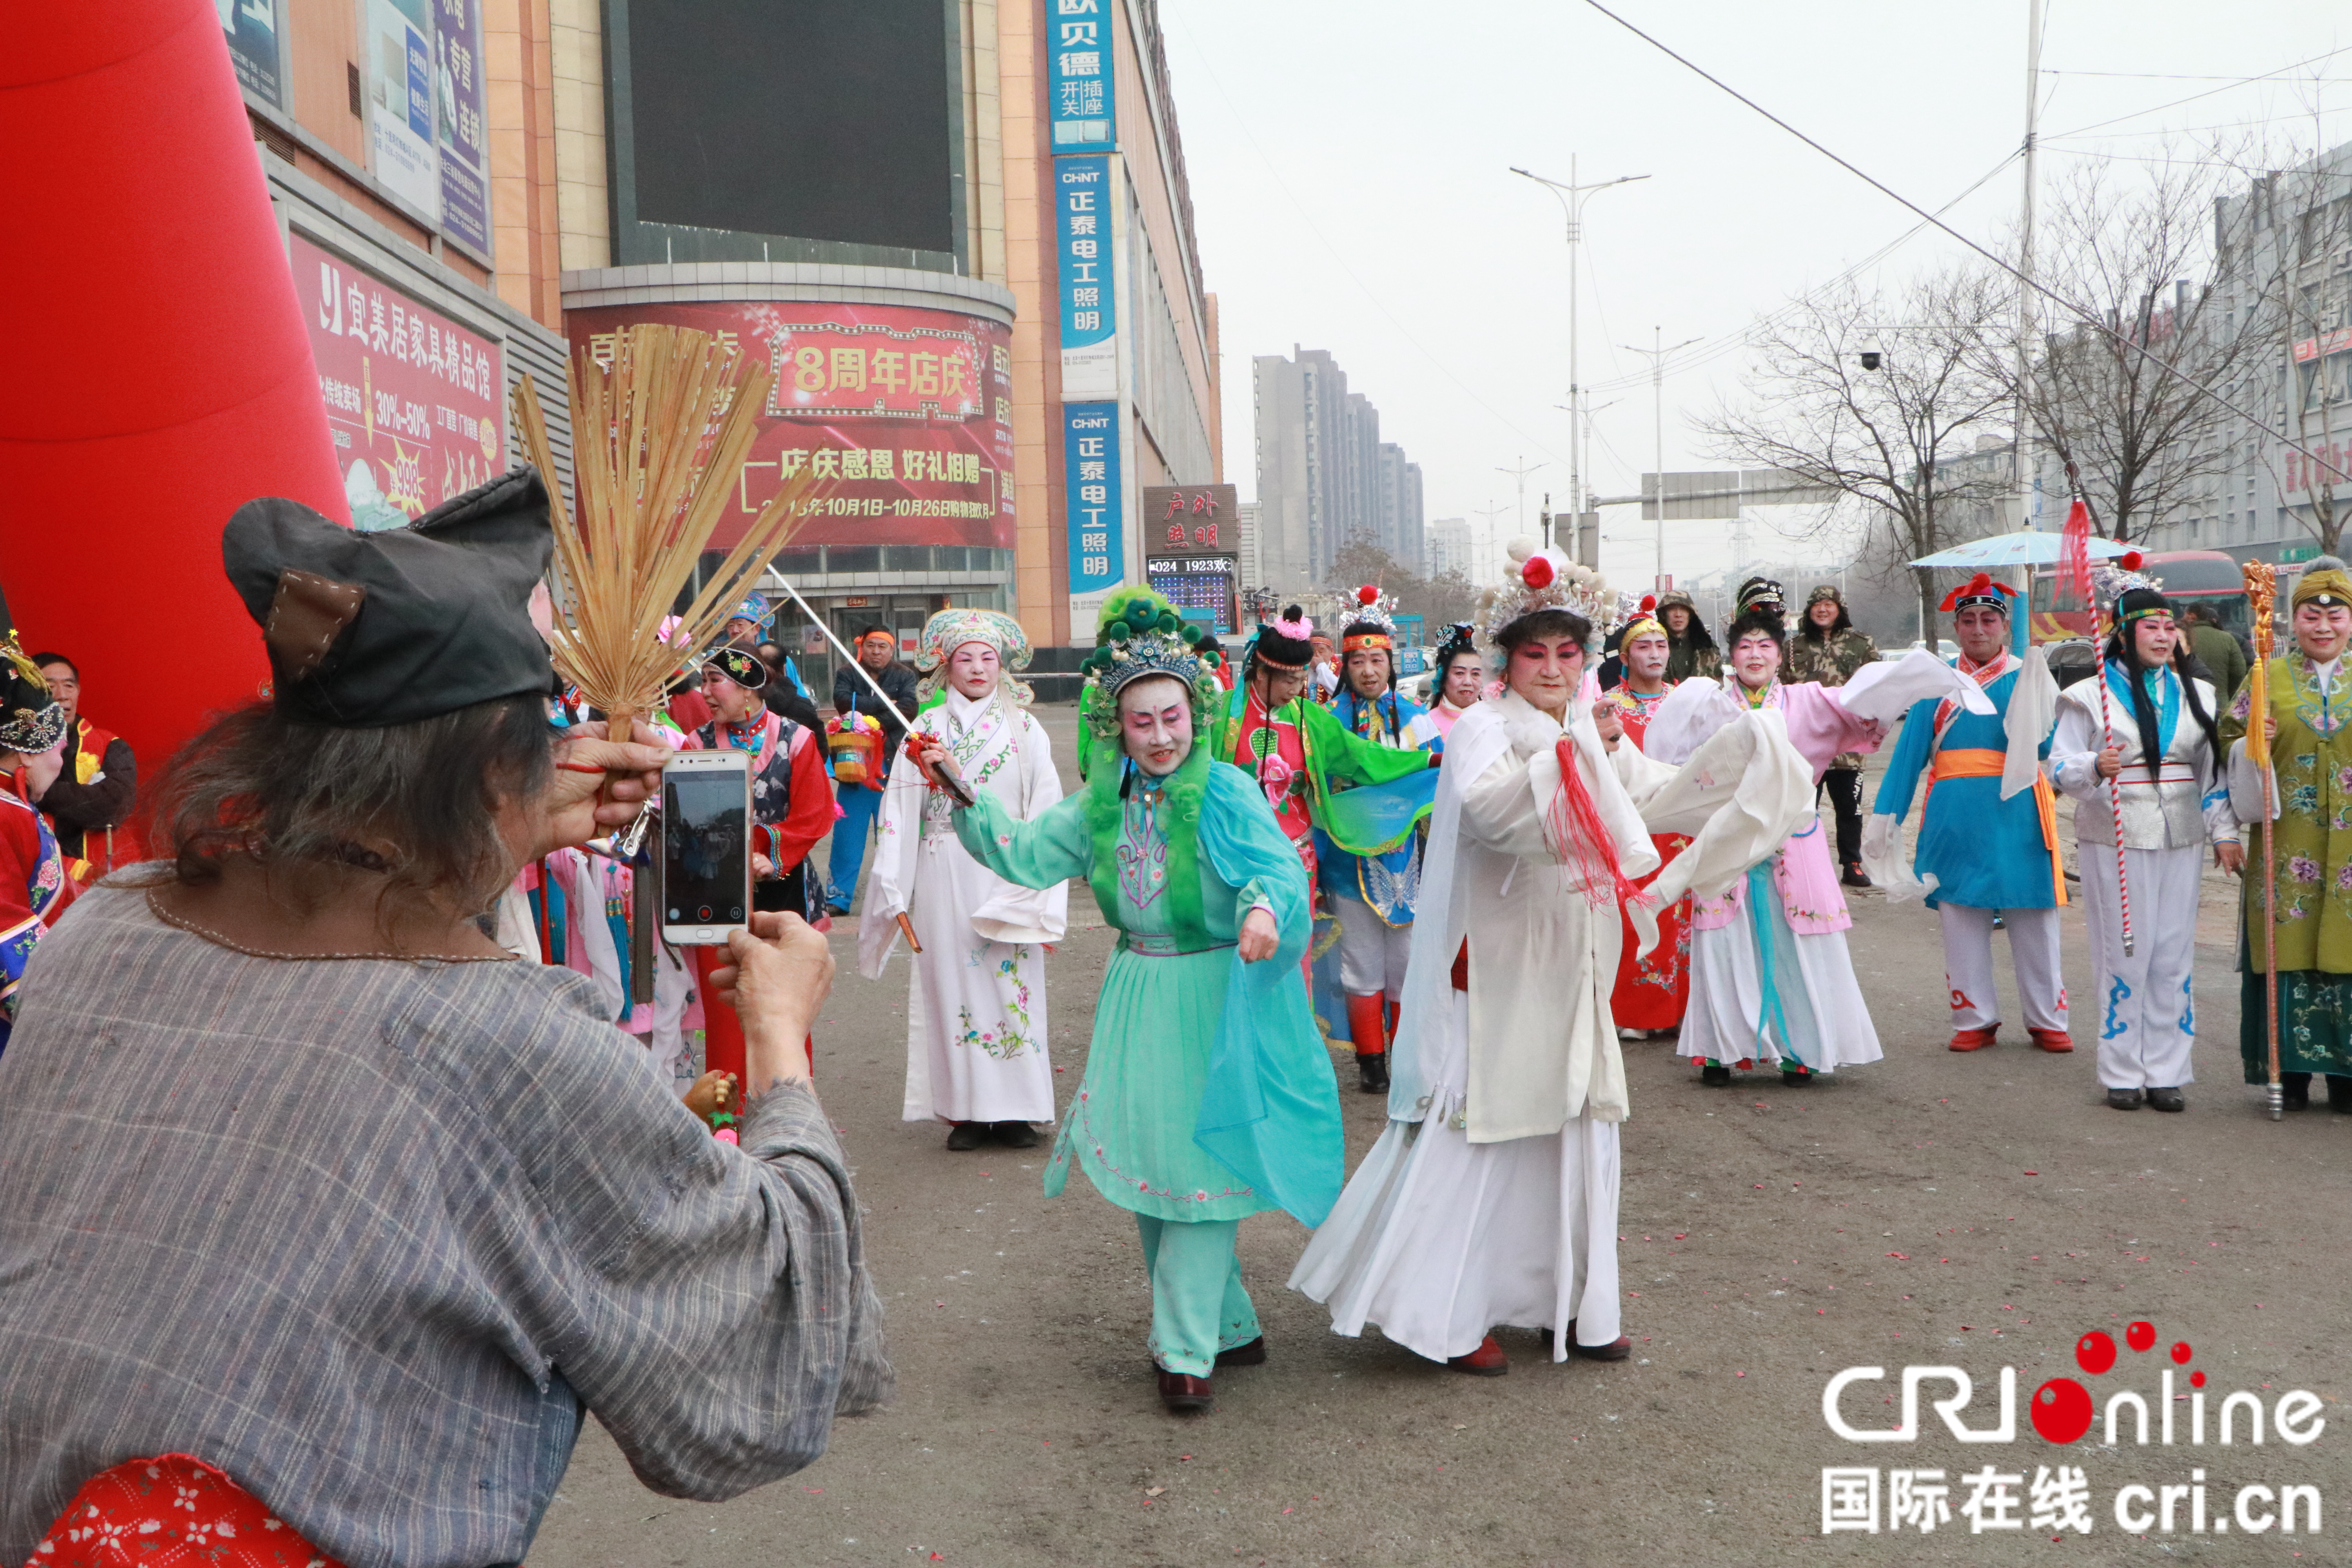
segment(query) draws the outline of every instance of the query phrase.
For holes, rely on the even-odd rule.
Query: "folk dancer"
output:
[[[1418,1355],[1476,1375],[1502,1375],[1509,1363],[1493,1331],[1507,1325],[1546,1331],[1553,1358],[1625,1359],[1616,1254],[1621,1124],[1629,1113],[1628,1089],[1607,992],[1618,966],[1619,902],[1643,900],[1626,879],[1657,868],[1651,833],[1627,784],[1667,811],[1678,775],[1620,742],[1612,752],[1579,700],[1600,581],[1549,550],[1512,556],[1517,574],[1483,604],[1485,632],[1503,659],[1505,690],[1480,702],[1454,726],[1439,787],[1389,1108],[1391,1122],[1304,1253],[1290,1285],[1331,1309],[1334,1332],[1357,1338],[1370,1323]],[[1671,900],[1703,863],[1728,879],[1778,839],[1808,800],[1808,771],[1762,720],[1741,717],[1702,770],[1720,776],[1711,796],[1667,825],[1727,838],[1677,865],[1664,892]],[[1737,795],[1743,810],[1718,810]]]
[[[824,917],[822,894],[808,873],[806,856],[835,821],[819,740],[812,730],[785,717],[761,697],[768,678],[765,665],[749,648],[726,644],[711,650],[702,661],[702,693],[713,717],[688,738],[688,748],[712,751],[727,748],[751,752],[752,910],[792,913],[814,923]],[[709,1071],[741,1071],[745,1046],[735,1018],[725,1009],[705,1008],[705,1066]],[[711,973],[722,965],[724,949],[696,946],[697,989],[709,996]],[[813,1041],[805,1042],[813,1067]]]
[[[1194,737],[1217,700],[1215,646],[1149,588],[1114,593],[1104,605],[1097,649],[1085,661],[1098,688],[1096,764],[1083,790],[1024,823],[986,788],[954,816],[961,845],[998,877],[1040,889],[1086,876],[1105,920],[1122,933],[1104,978],[1085,1074],[1045,1167],[1045,1192],[1058,1195],[1075,1165],[1108,1202],[1135,1213],[1152,1294],[1150,1347],[1162,1401],[1172,1410],[1199,1410],[1211,1404],[1215,1369],[1263,1363],[1266,1346],[1234,1252],[1242,1218],[1279,1207],[1310,1226],[1322,1221],[1339,1189],[1345,1158],[1335,1079],[1295,969],[1309,940],[1308,882],[1302,861],[1263,794],[1240,771],[1218,764]],[[918,758],[930,767],[947,752],[940,739],[923,736]]]
[[[1686,896],[1656,911],[1657,941],[1646,954],[1638,951],[1632,911],[1622,911],[1621,956],[1610,1005],[1621,1037],[1638,1039],[1680,1027],[1687,1000],[1692,905]],[[1655,602],[1646,597],[1636,616],[1622,627],[1618,648],[1627,675],[1603,696],[1615,724],[1635,750],[1642,750],[1650,721],[1672,689],[1665,677],[1671,656],[1671,635],[1654,615]],[[1661,834],[1651,838],[1663,868],[1690,843],[1687,834]],[[1646,888],[1659,873],[1634,879],[1634,886]]]
[[[921,769],[902,751],[890,773],[860,930],[860,968],[869,978],[880,976],[908,918],[920,950],[910,958],[904,1121],[946,1121],[950,1151],[970,1152],[991,1141],[1019,1149],[1036,1145],[1034,1123],[1053,1121],[1055,1110],[1045,972],[1045,944],[1060,941],[1066,929],[1067,886],[1036,889],[1013,885],[982,865],[960,844],[946,795],[929,790]],[[915,658],[924,699],[943,689],[943,700],[922,710],[909,731],[944,745],[969,787],[988,793],[1020,820],[1036,820],[1064,797],[1047,736],[1028,707],[1032,692],[1011,673],[1030,663],[1031,647],[1017,620],[995,611],[950,608],[929,617]]]
[[[2059,788],[2077,801],[2075,826],[2093,958],[2094,1001],[2101,1010],[2097,1065],[2109,1107],[2182,1111],[2182,1087],[2193,1080],[2193,966],[2202,868],[2208,843],[2222,868],[2235,872],[2242,863],[2238,820],[2231,804],[2214,714],[2219,705],[2210,683],[2189,674],[2191,655],[2159,590],[2135,574],[2104,569],[2094,579],[2114,588],[2110,628],[2097,676],[2062,691],[2048,770]]]
[[[1442,741],[1449,735],[1454,723],[1480,700],[1486,682],[1485,666],[1475,641],[1475,627],[1468,622],[1452,624],[1434,656],[1433,700],[1425,711],[1425,724]]]
[[[1352,854],[1318,832],[1316,845],[1318,881],[1339,924],[1341,983],[1362,1093],[1386,1093],[1390,1081],[1386,1051],[1402,994],[1425,839],[1425,817],[1395,847],[1381,853]],[[1341,634],[1343,689],[1332,710],[1340,724],[1358,738],[1381,748],[1443,752],[1443,741],[1422,708],[1397,693],[1394,624],[1374,586],[1367,585],[1357,594],[1358,608]]]
[[[1801,626],[1788,647],[1790,679],[1837,688],[1879,658],[1878,649],[1868,636],[1854,626],[1837,584],[1824,583],[1811,590]],[[1823,775],[1822,786],[1831,798],[1835,816],[1837,860],[1843,886],[1864,889],[1872,885],[1861,864],[1862,817],[1861,758],[1857,752],[1838,754]]]
[[[1996,917],[2005,926],[2028,1037],[2044,1052],[2071,1052],[2067,997],[2061,962],[2059,910],[2068,903],[2057,839],[2054,792],[2040,763],[2048,757],[2058,689],[2038,651],[2025,649],[2026,616],[2011,610],[2018,591],[1980,572],[1943,600],[1959,651],[1957,669],[1981,687],[1994,711],[1977,715],[1948,700],[1916,704],[1907,715],[1875,798],[1866,855],[1894,899],[1922,891],[1940,920],[1955,1052],[1974,1051],[1993,1044],[2000,1019],[1991,957]],[[1913,866],[1904,869],[1893,845],[1923,773],[1927,780]]]
[[[1881,1047],[1853,972],[1844,933],[1853,922],[1818,815],[1810,811],[1784,842],[1718,898],[1701,898],[1695,908],[1691,992],[1677,1051],[1700,1062],[1702,1083],[1718,1087],[1731,1083],[1733,1068],[1777,1064],[1785,1085],[1802,1087],[1839,1068],[1880,1060]],[[1841,688],[1779,680],[1786,643],[1777,584],[1759,579],[1742,586],[1740,602],[1749,606],[1727,631],[1733,678],[1727,689],[1685,682],[1663,706],[1649,729],[1652,755],[1678,762],[1727,718],[1745,710],[1780,713],[1791,743],[1819,777],[1839,753],[1874,751],[1887,724],[1923,697],[1956,696],[1973,712],[1990,708],[1979,689],[1924,650],[1874,665]]]
[[[47,823],[32,803],[62,772],[60,743],[68,732],[68,712],[54,697],[39,668],[26,657],[11,631],[5,599],[0,597],[0,1050],[5,1050],[27,962],[68,889],[67,862]]]
[[[2307,1106],[2312,1074],[2324,1075],[2330,1109],[2352,1114],[2352,685],[2343,658],[2352,639],[2352,576],[2336,558],[2324,556],[2307,565],[2290,594],[2293,648],[2267,664],[2267,725],[2273,739],[2275,851],[2271,906],[2277,965],[2278,1041],[2285,1104],[2293,1110]],[[2269,1082],[2262,931],[2266,904],[2259,875],[2247,875],[2240,1041],[2246,1083]],[[2251,685],[2242,682],[2219,732],[2230,746],[2231,796],[2241,821],[2258,824],[2265,811],[2263,782],[2244,746],[2251,705]]]

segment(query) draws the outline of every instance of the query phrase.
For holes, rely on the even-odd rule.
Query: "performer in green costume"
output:
[[[1263,1363],[1264,1340],[1234,1252],[1239,1219],[1280,1207],[1311,1227],[1325,1218],[1342,1184],[1344,1149],[1334,1075],[1295,969],[1309,939],[1308,884],[1299,859],[1261,793],[1236,770],[1216,767],[1193,735],[1219,690],[1209,671],[1220,655],[1158,595],[1146,590],[1116,594],[1105,607],[1098,649],[1087,661],[1100,694],[1091,711],[1095,765],[1084,789],[1025,823],[984,792],[955,816],[961,843],[999,877],[1037,889],[1085,875],[1107,922],[1123,933],[1105,975],[1085,1078],[1064,1121],[1044,1178],[1047,1195],[1058,1194],[1075,1163],[1108,1200],[1136,1214],[1153,1295],[1152,1349],[1162,1398],[1174,1410],[1205,1407],[1213,1367]],[[918,756],[927,766],[941,752],[932,744]]]
[[[2341,561],[2324,556],[2310,563],[2291,592],[2294,650],[2268,661],[2266,682],[2275,782],[2274,927],[2278,983],[2280,1067],[2287,1108],[2307,1105],[2311,1075],[2325,1074],[2331,1108],[2352,1113],[2352,684],[2344,656],[2352,637],[2352,579]],[[2270,1082],[2263,978],[2263,889],[2252,855],[2245,872],[2241,1045],[2246,1083]],[[2263,817],[2263,792],[2258,770],[2244,755],[2252,682],[2242,683],[2219,731],[2231,753],[2231,795],[2242,821],[2257,824]]]

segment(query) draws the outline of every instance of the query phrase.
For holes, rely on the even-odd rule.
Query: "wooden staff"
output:
[[[2129,903],[2128,882],[2122,840],[2123,827],[2118,774],[2106,780],[2111,810],[2112,839],[2118,889],[2121,941],[2126,956],[2134,953],[2134,934]],[[2100,693],[2103,732],[2103,749],[2112,749],[2115,743],[2112,727],[2106,663],[2103,659],[2096,672]],[[2156,777],[2161,759],[2149,759],[2148,765],[2152,780]]]
[[[924,952],[917,937],[906,912],[899,912],[895,918],[897,924],[907,941],[913,953],[919,955]]]
[[[2263,790],[2263,839],[2264,996],[2269,1079],[2265,1098],[2271,1121],[2284,1119],[2284,1089],[2280,1058],[2278,989],[2275,931],[2275,804],[2268,731],[2267,664],[2273,656],[2275,570],[2268,563],[2246,563],[2242,570],[2253,620],[2255,660],[2249,685],[2248,728],[2245,740],[2249,756],[2261,770]]]

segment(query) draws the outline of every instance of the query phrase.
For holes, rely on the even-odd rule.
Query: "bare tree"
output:
[[[1424,616],[1424,632],[1433,643],[1444,624],[1468,618],[1475,609],[1478,591],[1458,569],[1424,578],[1377,546],[1353,538],[1336,550],[1329,585],[1340,604],[1339,615],[1344,618],[1354,590],[1368,583],[1396,597],[1398,613]]]
[[[2168,155],[2126,187],[2105,164],[2087,163],[2060,181],[2036,240],[2040,279],[2068,305],[2036,293],[2030,305],[2038,344],[2021,380],[2012,342],[1989,335],[1980,342],[1983,372],[2000,381],[2090,512],[2095,530],[2119,542],[2144,537],[2150,528],[2199,503],[2231,465],[2227,442],[2235,416],[2200,387],[2227,388],[2265,362],[2276,341],[2252,312],[2233,309],[2228,289],[2189,280],[2210,274],[2217,244],[2230,249],[2231,236],[2215,231],[2216,200],[2231,176],[2221,161]],[[2080,311],[2094,313],[2105,330],[2086,323]]]
[[[1991,501],[2007,488],[2006,466],[1954,461],[1973,448],[1975,436],[2005,431],[2009,408],[2005,384],[1987,372],[1982,338],[2007,307],[1996,284],[1983,273],[1958,270],[1928,279],[1893,294],[1863,294],[1849,286],[1800,298],[1766,321],[1754,341],[1760,361],[1745,377],[1744,404],[1721,409],[1701,424],[1719,456],[1741,466],[1779,469],[1799,484],[1824,490],[1863,513],[1873,540],[1906,563],[1984,532]],[[1933,608],[1934,579],[1930,570],[1912,570],[1923,623]],[[1821,527],[1833,527],[1834,508]]]

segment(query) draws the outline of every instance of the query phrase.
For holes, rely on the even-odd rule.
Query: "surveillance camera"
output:
[[[1880,369],[1882,362],[1882,352],[1876,349],[1863,350],[1859,356],[1862,368],[1866,371],[1875,372]]]

